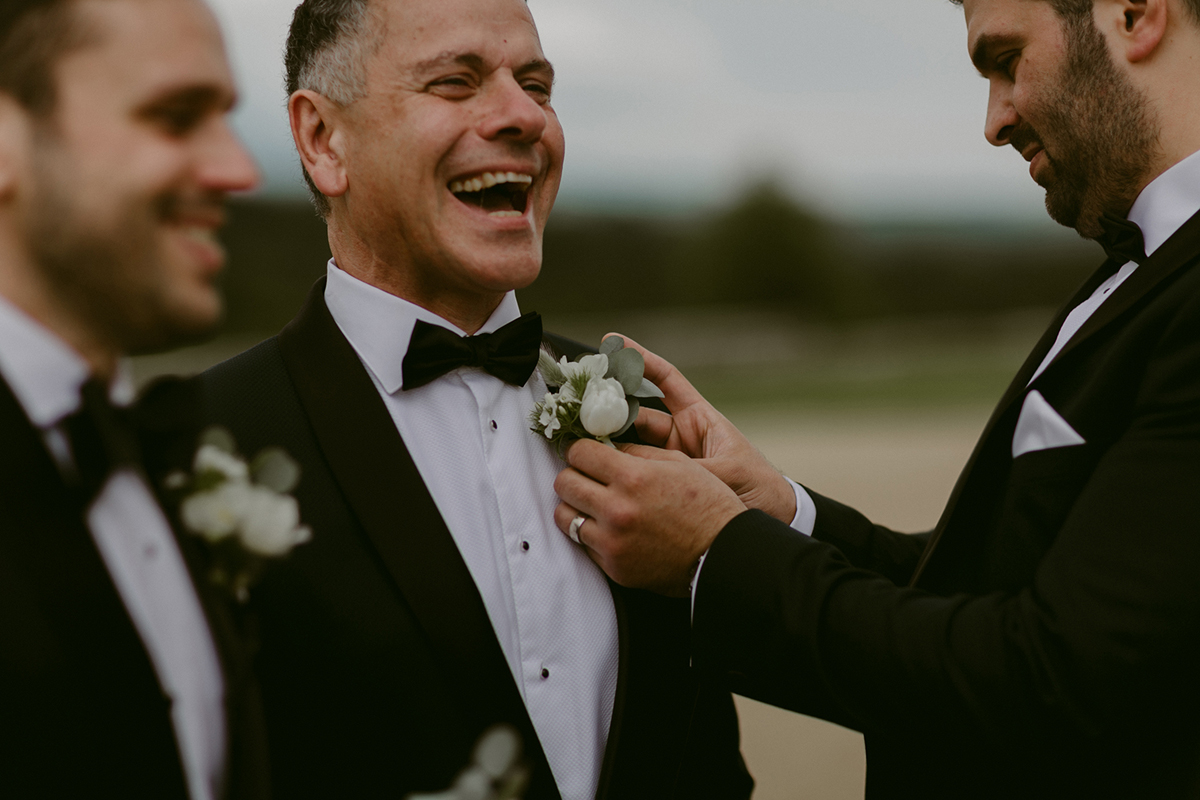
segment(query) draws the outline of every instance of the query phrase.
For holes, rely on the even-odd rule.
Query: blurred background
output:
[[[789,475],[904,531],[931,528],[991,408],[1055,309],[1100,260],[1100,248],[1053,224],[1019,154],[990,147],[982,136],[987,87],[966,59],[963,12],[945,0],[856,0],[835,6],[791,0],[528,0],[559,77],[554,102],[567,134],[568,155],[560,199],[546,234],[544,269],[538,283],[519,294],[523,310],[540,310],[555,331],[589,342],[618,329],[671,359]],[[211,0],[223,24],[243,97],[234,123],[265,172],[264,188],[234,203],[226,230],[228,314],[221,336],[207,345],[138,360],[140,375],[200,370],[277,332],[295,313],[329,256],[323,225],[307,202],[288,131],[280,56],[295,0]],[[759,782],[758,800],[863,797],[862,737],[846,730],[740,699],[745,755]]]

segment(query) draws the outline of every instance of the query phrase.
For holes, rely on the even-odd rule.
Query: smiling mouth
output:
[[[484,172],[465,179],[452,181],[448,186],[449,190],[458,200],[466,205],[479,208],[491,216],[500,217],[520,217],[524,215],[528,204],[528,197],[533,181],[532,175],[510,172]]]

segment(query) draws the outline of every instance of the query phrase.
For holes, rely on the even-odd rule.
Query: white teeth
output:
[[[522,212],[514,210],[506,210],[502,211],[489,212],[489,216],[493,217],[512,218],[519,218],[523,216]]]
[[[467,179],[454,181],[449,184],[449,188],[452,193],[468,192],[473,193],[502,184],[508,183],[523,184],[527,187],[531,185],[534,178],[530,175],[511,172],[484,172],[477,176]]]
[[[195,226],[184,226],[179,229],[182,234],[188,238],[204,244],[215,244],[217,241],[216,231],[210,228]]]

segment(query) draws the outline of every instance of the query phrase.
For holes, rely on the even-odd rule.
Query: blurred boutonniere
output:
[[[522,757],[522,744],[520,735],[509,725],[496,725],[485,732],[475,746],[470,763],[459,774],[452,787],[445,791],[431,794],[421,793],[408,795],[404,800],[521,800],[529,781],[529,770]]]
[[[229,591],[239,603],[244,603],[267,562],[288,555],[295,546],[310,540],[312,530],[300,524],[298,503],[291,494],[300,479],[300,466],[283,448],[265,448],[249,463],[239,455],[233,435],[219,426],[203,431],[190,473],[176,472],[167,477],[165,486],[179,497],[179,514],[185,530],[206,542],[209,555],[209,577],[217,585]]]
[[[532,431],[555,443],[561,453],[569,443],[579,438],[589,438],[611,445],[611,437],[623,434],[632,426],[640,411],[640,398],[663,398],[662,392],[644,377],[645,362],[640,352],[626,347],[622,337],[611,336],[602,341],[599,354],[585,355],[570,363],[565,357],[556,363],[545,351],[540,353],[538,369],[548,386],[558,390],[548,392],[543,400],[535,404],[530,416]]]

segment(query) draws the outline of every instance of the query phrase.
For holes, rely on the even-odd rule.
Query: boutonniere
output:
[[[558,363],[544,351],[539,354],[539,371],[549,387],[557,388],[535,404],[530,416],[531,430],[556,444],[560,452],[575,439],[589,438],[611,445],[611,437],[623,434],[632,426],[639,413],[641,398],[663,398],[662,392],[644,377],[645,361],[638,351],[625,347],[622,337],[610,336],[603,341],[598,354],[584,355],[575,362],[568,362],[564,356]]]
[[[311,529],[300,524],[298,503],[291,494],[300,479],[300,467],[282,448],[266,448],[249,463],[239,455],[233,435],[223,428],[211,427],[202,434],[190,473],[177,472],[167,478],[167,487],[180,497],[179,514],[186,532],[204,539],[210,555],[210,579],[217,585],[228,590],[240,604],[248,600],[249,592],[269,560],[285,557],[296,546],[311,539]]]
[[[404,800],[521,800],[529,781],[529,771],[521,756],[522,744],[520,735],[508,725],[497,725],[486,731],[475,746],[470,764],[460,772],[451,789],[433,794],[409,794]]]

